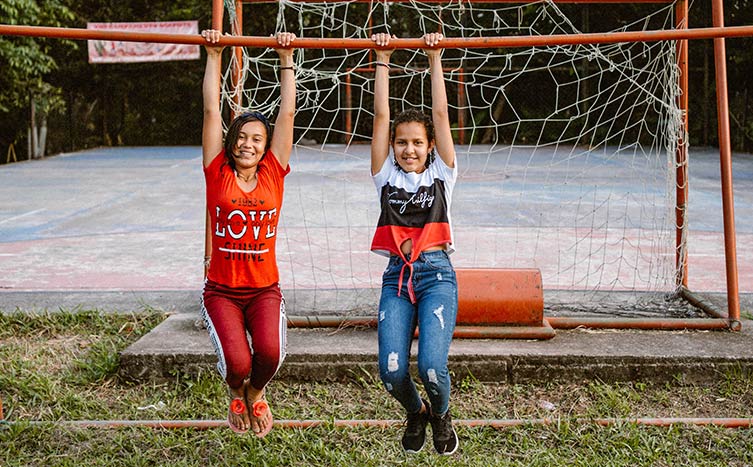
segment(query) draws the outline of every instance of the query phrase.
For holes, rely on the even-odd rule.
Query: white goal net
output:
[[[590,312],[687,313],[671,299],[677,287],[676,246],[675,191],[676,152],[684,142],[676,43],[669,41],[608,44],[558,45],[514,48],[445,48],[443,60],[460,173],[452,213],[458,251],[451,257],[456,268],[539,268],[542,273],[546,304],[552,312],[586,310]],[[305,49],[296,51],[297,108],[296,142],[277,243],[282,285],[295,313],[358,314],[375,309],[385,259],[368,251],[378,216],[377,197],[369,176],[369,142],[371,133],[375,56],[372,49]],[[284,2],[276,3],[276,29],[295,32],[298,37],[363,39],[378,31],[417,39],[427,32],[441,31],[448,37],[539,36],[674,28],[674,4],[630,6],[559,5],[551,1],[526,4],[450,2],[442,3]],[[273,115],[279,101],[276,52],[250,48],[225,68],[224,104],[236,111],[249,108]],[[431,104],[426,55],[422,50],[397,50],[393,55],[390,84],[392,112],[414,107],[430,113]],[[241,86],[236,88],[231,77],[234,66],[241,70]],[[257,5],[245,4],[248,17]]]

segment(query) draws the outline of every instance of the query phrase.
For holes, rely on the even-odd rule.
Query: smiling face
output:
[[[426,168],[426,161],[429,154],[433,148],[434,142],[428,139],[426,128],[423,123],[415,121],[399,123],[395,128],[394,137],[392,143],[393,153],[398,164],[404,171],[409,172],[422,173]]]
[[[242,169],[256,166],[263,156],[265,152],[267,137],[267,131],[265,125],[257,119],[246,123],[241,127],[235,144],[233,150],[233,157],[236,165],[236,169]]]

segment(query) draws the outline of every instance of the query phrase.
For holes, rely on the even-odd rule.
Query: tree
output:
[[[50,75],[50,82],[65,90],[67,118],[50,122],[50,143],[56,150],[69,151],[91,147],[117,145],[169,145],[200,144],[202,110],[201,105],[201,81],[203,73],[203,60],[139,63],[89,64],[85,45],[76,50],[56,50],[53,56],[61,66]],[[198,20],[201,29],[210,25],[211,0],[71,0],[67,3],[77,16],[75,28],[85,28],[87,22],[132,22]]]
[[[43,155],[47,116],[52,113],[61,111],[64,102],[60,97],[60,90],[45,81],[45,76],[56,69],[56,63],[50,55],[51,41],[37,38],[0,36],[0,68],[3,72],[0,76],[0,88],[4,89],[0,96],[0,120],[3,124],[0,138],[6,145],[18,141],[26,128],[29,135],[30,146],[35,142],[28,156]],[[4,0],[0,5],[0,23],[32,25],[61,26],[73,19],[73,13],[65,6],[56,1]],[[24,109],[30,109],[30,115],[37,117],[42,124],[37,128],[37,118],[29,121],[29,125],[24,124],[26,119],[18,118],[19,114],[25,114]],[[55,41],[56,47],[73,47],[73,43],[66,41]]]

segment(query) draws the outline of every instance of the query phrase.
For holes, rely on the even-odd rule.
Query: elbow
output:
[[[281,109],[279,113],[279,119],[282,120],[293,120],[295,116],[295,108],[291,108],[293,109],[284,109],[286,110]]]
[[[432,115],[434,120],[449,120],[449,112],[446,104],[442,105],[435,106],[432,110]]]

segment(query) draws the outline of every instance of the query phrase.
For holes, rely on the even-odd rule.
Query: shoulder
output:
[[[373,178],[375,184],[379,186],[383,185],[389,180],[400,174],[400,172],[395,166],[391,158],[387,158],[383,163],[381,169],[377,173],[372,175],[372,180]]]
[[[268,149],[260,162],[260,167],[269,171],[276,176],[283,177],[290,173],[291,169],[289,163],[286,168],[282,167],[279,161],[270,148]]]
[[[445,162],[442,157],[438,155],[430,166],[429,169],[435,177],[441,178],[445,180],[455,181],[457,177],[458,172],[458,168],[457,157],[455,157],[454,167],[449,167]]]
[[[204,167],[205,174],[210,174],[212,173],[217,174],[221,173],[223,167],[229,167],[226,163],[225,151],[223,148],[211,161],[208,165]]]

